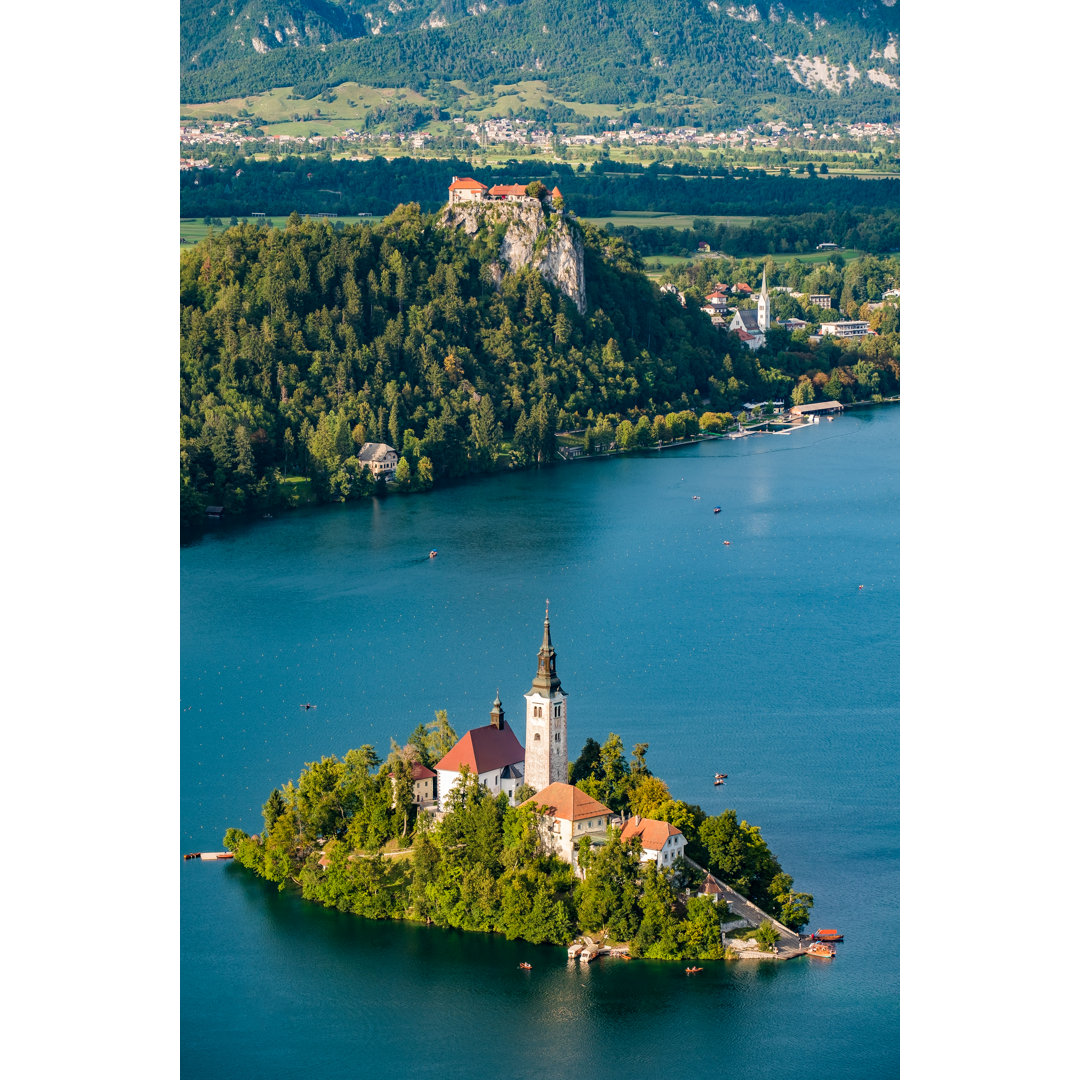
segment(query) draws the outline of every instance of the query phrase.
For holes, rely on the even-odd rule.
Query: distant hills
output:
[[[832,0],[787,4],[736,4],[718,0],[394,0],[384,4],[348,0],[181,0],[181,99],[191,103],[219,100],[288,85],[307,97],[346,81],[378,86],[409,86],[449,109],[463,89],[486,91],[492,86],[540,79],[564,101],[708,110],[739,121],[771,114],[783,119],[895,121],[899,114],[899,5],[897,0],[865,0],[861,5]]]

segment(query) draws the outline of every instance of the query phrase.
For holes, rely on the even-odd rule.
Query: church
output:
[[[526,695],[525,747],[521,744],[506,721],[502,704],[497,691],[488,724],[468,731],[435,766],[438,779],[438,805],[440,812],[449,809],[449,794],[460,779],[460,770],[463,765],[478,776],[480,783],[495,795],[506,793],[512,805],[517,805],[517,791],[524,783],[537,792],[554,783],[566,784],[568,775],[568,756],[566,736],[566,695],[556,671],[556,654],[551,642],[549,614],[546,610],[542,643],[538,656],[537,673]]]
[[[740,339],[753,351],[765,345],[765,334],[771,324],[771,312],[766,277],[764,271],[756,312],[752,309],[737,309],[729,326],[729,331],[737,333]]]

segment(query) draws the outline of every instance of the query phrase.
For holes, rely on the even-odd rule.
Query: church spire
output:
[[[504,713],[498,690],[497,690],[491,713],[490,725],[502,731],[505,725]]]
[[[532,685],[532,689],[550,696],[560,690],[561,682],[556,673],[556,654],[551,643],[549,610],[546,604],[545,612],[544,633],[541,647],[538,654],[538,669]]]
[[[763,268],[762,284],[758,304],[758,327],[761,333],[767,332],[770,327],[771,315],[771,311],[765,270]]]

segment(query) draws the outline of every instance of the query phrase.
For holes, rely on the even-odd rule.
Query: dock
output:
[[[183,856],[185,860],[191,859],[212,860],[223,860],[235,858],[233,852],[225,851],[219,852],[202,852],[190,853]]]

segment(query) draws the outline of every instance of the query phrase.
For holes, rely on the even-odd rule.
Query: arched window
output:
[[[540,741],[541,736],[539,732],[536,732],[534,736],[534,741]]]

